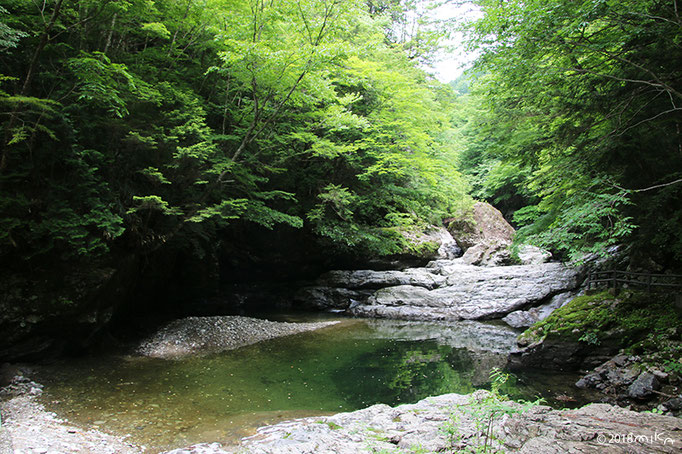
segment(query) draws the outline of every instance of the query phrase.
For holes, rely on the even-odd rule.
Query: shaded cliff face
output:
[[[92,264],[88,270],[85,266],[66,266],[62,269],[35,270],[28,275],[15,271],[4,270],[0,279],[0,330],[4,334],[0,340],[0,358],[6,360],[29,359],[61,350],[67,342],[85,340],[101,326],[109,321],[113,313],[113,308],[107,300],[97,297],[103,293],[114,294],[117,280],[116,270],[102,265]]]
[[[74,261],[52,264],[41,269],[29,270],[19,268],[2,270],[0,277],[0,329],[4,335],[0,338],[0,361],[34,360],[66,353],[77,353],[97,344],[111,341],[108,328],[117,324],[134,328],[129,322],[134,317],[152,313],[168,316],[183,312],[182,306],[189,298],[217,292],[217,264],[208,257],[202,260],[197,260],[170,250],[165,250],[151,256],[129,255],[98,261]]]

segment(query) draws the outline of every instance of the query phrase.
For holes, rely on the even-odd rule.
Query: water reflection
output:
[[[516,333],[505,326],[469,322],[450,324],[343,319],[341,323],[321,330],[273,340],[212,356],[179,361],[113,356],[66,362],[45,369],[41,378],[46,385],[45,400],[49,408],[77,423],[93,425],[119,433],[131,433],[133,441],[144,444],[154,450],[205,441],[235,442],[259,426],[297,417],[353,410],[377,403],[396,404],[416,401],[427,396],[451,392],[468,393],[487,384],[490,369],[505,365],[507,352],[513,347]],[[540,378],[515,376],[508,386],[514,397],[533,398],[558,380],[546,374]]]

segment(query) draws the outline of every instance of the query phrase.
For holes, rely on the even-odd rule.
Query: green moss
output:
[[[411,251],[417,254],[417,255],[430,256],[436,253],[440,246],[437,242],[433,241],[423,241],[425,242],[418,243],[410,246]]]
[[[384,238],[391,247],[387,247],[383,255],[401,254],[427,258],[434,256],[437,252],[440,246],[437,241],[429,239],[428,232],[432,227],[427,225],[417,224],[419,225],[406,225],[387,227],[380,229]]]
[[[332,430],[337,430],[342,428],[342,426],[330,421],[325,421],[326,425]]]
[[[661,361],[667,361],[675,355],[679,358],[679,331],[678,327],[682,326],[682,315],[673,303],[672,295],[657,295],[623,290],[618,296],[605,292],[577,297],[565,306],[557,310],[545,320],[532,326],[519,336],[519,342],[527,345],[546,338],[567,341],[574,341],[597,346],[605,339],[619,342],[621,348],[653,358],[660,352],[670,352],[659,355]]]
[[[533,342],[548,336],[557,336],[571,340],[578,340],[586,331],[605,331],[612,320],[611,311],[620,302],[607,292],[594,295],[588,295],[575,298],[567,305],[558,309],[546,319],[534,325],[522,334],[521,338],[528,342]]]

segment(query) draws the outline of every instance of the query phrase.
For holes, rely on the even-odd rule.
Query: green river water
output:
[[[256,427],[298,417],[330,414],[363,408],[376,403],[397,404],[415,402],[427,396],[451,392],[464,393],[489,386],[488,376],[493,367],[503,367],[516,333],[505,327],[479,323],[457,324],[417,323],[339,318],[340,323],[324,329],[271,340],[214,355],[183,360],[163,360],[121,355],[112,355],[66,361],[42,368],[40,380],[46,385],[43,401],[49,409],[77,424],[119,434],[130,434],[130,441],[147,446],[150,452],[202,442],[218,441],[229,445],[254,432]],[[512,375],[504,391],[514,398],[533,399],[543,396],[551,405],[567,393],[572,394],[575,377],[544,370]],[[321,320],[319,316],[295,317],[296,321]]]

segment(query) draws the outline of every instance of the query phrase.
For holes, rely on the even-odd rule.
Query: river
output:
[[[162,360],[119,354],[65,360],[40,368],[39,380],[46,385],[42,401],[51,410],[77,424],[119,434],[130,434],[130,440],[155,452],[196,443],[217,441],[229,445],[254,432],[255,428],[293,418],[350,411],[380,403],[392,405],[415,402],[427,396],[453,392],[468,393],[476,389],[489,387],[489,374],[493,368],[504,366],[518,332],[502,324],[465,321],[453,323],[417,322],[347,318],[330,314],[280,314],[268,314],[267,318],[282,321],[339,320],[338,324],[319,330],[271,340],[210,356],[180,360]],[[573,384],[579,377],[547,370],[530,370],[512,374],[502,390],[514,399],[535,399],[539,397],[556,406],[576,406],[589,400],[589,396],[577,394]]]

